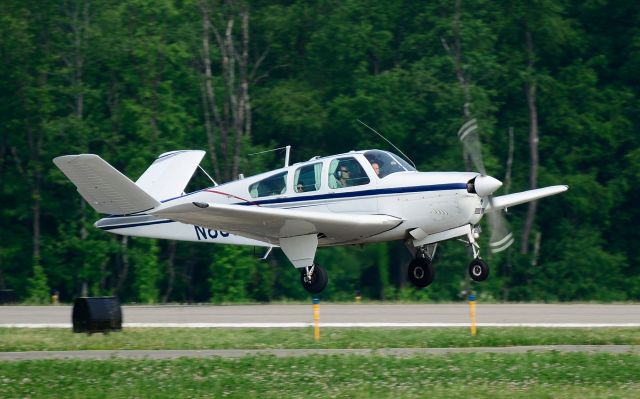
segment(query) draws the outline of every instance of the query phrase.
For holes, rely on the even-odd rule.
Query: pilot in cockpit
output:
[[[376,175],[376,176],[380,176],[380,166],[378,161],[374,160],[371,163],[371,165]]]
[[[345,187],[349,186],[350,171],[346,165],[340,165],[338,169],[336,170],[335,175],[339,187]]]

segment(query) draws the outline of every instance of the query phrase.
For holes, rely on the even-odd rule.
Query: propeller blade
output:
[[[481,176],[476,177],[473,182],[475,192],[481,197],[487,198],[490,209],[493,202],[492,194],[502,186],[502,182],[492,177],[487,175],[482,155],[480,138],[477,121],[474,117],[462,125],[458,132],[458,138],[462,142],[465,153],[468,155],[477,171],[481,173]],[[513,235],[510,231],[506,218],[502,212],[488,212],[487,215],[491,233],[490,242],[490,248],[491,252],[496,253],[503,251],[513,244],[514,240]]]
[[[482,157],[480,137],[479,138],[477,120],[474,118],[464,123],[457,133],[460,141],[462,142],[465,153],[469,156],[473,164],[477,171],[486,176],[486,171]]]
[[[491,233],[489,246],[492,253],[496,253],[504,251],[514,243],[513,235],[509,228],[508,223],[503,213],[500,211],[498,212],[489,212],[487,215]],[[489,203],[492,204],[492,197],[489,197]]]

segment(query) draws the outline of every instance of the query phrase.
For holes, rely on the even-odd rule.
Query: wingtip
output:
[[[64,155],[58,156],[52,159],[52,162],[57,165],[63,164],[66,162],[71,162],[81,158],[100,158],[98,155],[94,154],[67,154],[69,155]]]

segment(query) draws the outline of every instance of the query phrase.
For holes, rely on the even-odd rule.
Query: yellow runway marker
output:
[[[471,318],[471,334],[472,336],[476,336],[476,306],[475,295],[469,295],[470,316]]]
[[[313,309],[314,331],[314,338],[317,343],[320,339],[319,315],[319,299],[317,298],[313,298],[312,303],[313,301]]]

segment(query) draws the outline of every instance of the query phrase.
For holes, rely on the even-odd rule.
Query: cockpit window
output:
[[[284,194],[286,190],[286,184],[287,172],[283,172],[271,176],[257,182],[249,186],[249,193],[252,198],[256,198],[270,196],[275,195]]]
[[[378,150],[373,150],[363,153],[381,179],[393,173],[408,171],[415,171],[416,169],[412,166],[408,164],[405,160],[398,156],[389,152]]]
[[[329,187],[332,189],[337,189],[368,184],[370,181],[366,173],[358,161],[352,157],[345,157],[332,160],[329,167]]]
[[[294,183],[295,185],[294,190],[298,193],[316,191],[320,189],[322,167],[322,163],[315,163],[317,164],[307,165],[297,169],[294,176]]]

